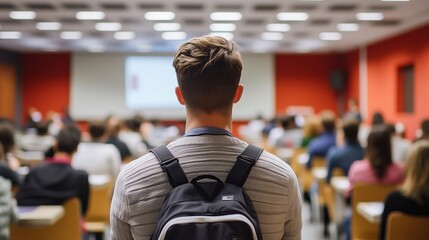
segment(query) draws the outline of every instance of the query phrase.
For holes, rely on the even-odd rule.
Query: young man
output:
[[[236,160],[237,156],[246,148],[248,144],[232,136],[230,132],[232,125],[232,105],[240,100],[244,88],[239,83],[242,67],[242,61],[236,45],[232,42],[220,37],[207,37],[193,38],[182,45],[176,54],[173,64],[175,68],[179,85],[176,89],[177,100],[186,107],[186,133],[183,137],[171,143],[167,146],[174,156],[178,158],[189,180],[203,174],[213,175],[224,181]],[[153,154],[149,153],[127,165],[119,174],[114,193],[111,209],[111,240],[149,239],[153,231],[164,200],[171,188],[166,175]],[[253,168],[244,186],[254,205],[259,218],[261,228],[264,239],[301,239],[301,208],[302,204],[296,176],[289,166],[278,158],[264,151]]]
[[[71,160],[73,155],[76,151],[81,138],[80,130],[74,126],[66,126],[59,132],[55,148],[55,153],[53,159],[47,159],[47,162],[32,169],[26,177],[19,191],[16,196],[18,205],[59,205],[71,198],[75,197],[79,198],[81,205],[81,212],[83,216],[87,212],[89,192],[89,185],[88,174],[84,171],[72,169]]]

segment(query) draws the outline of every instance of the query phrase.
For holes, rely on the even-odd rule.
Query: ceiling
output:
[[[244,52],[342,52],[377,41],[429,22],[429,0],[390,1],[372,0],[237,0],[200,1],[196,0],[76,0],[1,0],[0,5],[0,48],[19,51],[68,51],[83,52],[87,51],[102,52],[171,52],[176,50],[178,45],[189,38],[209,34],[211,23],[232,23],[236,25],[224,25],[217,31],[232,29],[233,38],[242,48]],[[156,23],[179,23],[170,27],[178,27],[183,39],[179,40],[167,40],[163,39],[174,33],[153,30]],[[78,20],[76,14],[80,11],[100,11],[104,13],[104,20]],[[241,12],[240,20],[213,20],[210,15],[214,12]],[[147,12],[174,12],[173,20],[146,20]],[[370,21],[358,20],[357,13],[383,13],[383,20]],[[30,20],[22,20],[10,15],[12,11],[32,11],[35,18]],[[120,24],[120,30],[108,31],[100,31],[96,29],[104,27],[99,22],[112,22]],[[359,29],[355,31],[338,31],[339,23],[356,23]],[[296,21],[278,19],[285,12],[283,16],[290,17],[290,12],[299,12],[304,20]],[[80,31],[80,39],[64,39],[69,31]],[[268,29],[267,24],[280,23],[284,31]],[[56,22],[45,27],[52,27],[58,30],[42,30],[44,25],[36,25],[40,22]],[[132,38],[123,41],[115,38]],[[338,40],[321,40],[325,37]],[[266,40],[271,37],[277,40]],[[327,36],[324,32],[330,32]]]

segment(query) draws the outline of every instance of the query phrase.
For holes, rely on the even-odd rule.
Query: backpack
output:
[[[201,175],[196,177],[189,182],[177,159],[171,153],[165,146],[161,146],[150,151],[157,157],[164,172],[166,172],[170,183],[173,188],[167,195],[154,231],[150,240],[169,240],[173,239],[200,240],[261,240],[262,236],[257,215],[251,200],[243,188],[242,188],[254,164],[264,150],[250,144],[237,158],[236,162],[227,176],[225,183],[213,175]]]

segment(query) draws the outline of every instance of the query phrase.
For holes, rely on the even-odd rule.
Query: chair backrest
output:
[[[352,239],[379,239],[379,234],[380,224],[371,223],[362,217],[357,211],[357,204],[360,202],[383,202],[389,193],[393,192],[397,187],[397,185],[365,184],[356,184],[353,189],[352,198]]]
[[[112,196],[113,182],[111,180],[106,183],[100,186],[95,186],[91,185],[90,190],[90,195],[87,212],[85,216],[85,220],[89,222],[103,222],[109,225],[110,208]]]
[[[329,216],[331,220],[331,221],[335,219],[335,192],[329,184],[328,184],[324,181],[323,181],[319,183],[320,185],[320,191],[321,189],[323,196],[324,194],[325,203],[327,207]],[[345,176],[344,172],[340,167],[339,169],[338,167],[333,169],[332,176]]]
[[[399,212],[392,212],[388,217],[386,232],[386,240],[401,240],[405,239],[422,240],[428,239],[429,233],[429,216],[424,217],[418,216],[413,216],[409,215]]]
[[[64,208],[64,214],[55,224],[48,226],[34,227],[11,224],[10,229],[10,240],[31,240],[35,239],[52,240],[82,240],[81,231],[80,201],[76,197],[68,200],[63,204]]]

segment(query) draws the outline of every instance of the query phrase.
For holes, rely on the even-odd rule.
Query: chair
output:
[[[360,215],[357,211],[357,204],[360,202],[383,202],[389,193],[393,192],[397,187],[397,185],[365,184],[356,184],[353,189],[352,198],[352,224],[351,228],[352,234],[352,239],[356,240],[367,239],[379,239],[380,224],[375,224],[369,222]]]
[[[102,235],[105,231],[109,225],[110,209],[112,195],[113,183],[111,179],[106,182],[97,186],[91,184],[89,202],[88,206],[88,210],[85,217],[85,227],[88,232],[96,234],[103,236]]]
[[[320,189],[321,193],[324,197],[326,206],[328,210],[329,217],[331,220],[335,219],[335,192],[330,185],[325,182],[321,182],[320,185]],[[345,176],[344,171],[340,168],[334,168],[332,174],[332,176]]]
[[[428,239],[429,233],[429,217],[413,216],[409,215],[399,212],[392,212],[388,217],[386,232],[386,240],[401,240],[406,239],[421,240]]]
[[[64,210],[64,214],[55,224],[48,226],[37,227],[23,226],[15,224],[10,224],[10,240],[31,240],[35,239],[52,240],[81,240],[81,229],[80,202],[77,198],[73,198],[68,200],[63,204]]]

